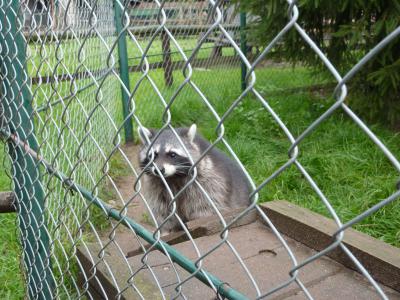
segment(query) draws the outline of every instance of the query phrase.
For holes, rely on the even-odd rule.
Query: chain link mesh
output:
[[[27,293],[32,298],[50,297],[64,299],[107,297],[110,287],[105,286],[101,274],[106,274],[113,284],[115,297],[119,299],[130,295],[142,299],[186,298],[185,287],[195,279],[201,280],[219,296],[234,299],[249,297],[261,299],[272,295],[292,284],[297,285],[310,300],[313,296],[300,279],[299,272],[333,249],[340,248],[370,283],[382,299],[388,299],[383,290],[343,242],[346,230],[399,197],[399,189],[344,224],[322,189],[298,159],[302,143],[336,111],[342,110],[376,145],[392,164],[396,172],[400,172],[400,162],[346,104],[347,84],[358,71],[385,46],[400,35],[399,27],[378,44],[347,73],[342,76],[297,22],[301,12],[294,2],[288,0],[289,18],[287,24],[262,51],[244,54],[240,46],[240,31],[239,16],[229,1],[172,1],[53,0],[0,1],[1,29],[1,74],[0,115],[1,133],[8,141],[7,148],[12,164],[10,173],[17,202]],[[188,111],[193,105],[206,113],[202,116],[191,115],[192,122],[204,118],[216,129],[212,147],[223,147],[245,172],[252,186],[252,204],[229,220],[213,205],[223,229],[219,232],[220,239],[207,249],[199,249],[195,238],[183,224],[176,207],[177,193],[171,196],[172,213],[168,218],[177,217],[195,254],[190,259],[173,247],[161,241],[160,231],[166,222],[159,223],[141,189],[144,173],[137,165],[130,149],[125,143],[124,128],[132,120],[135,128],[144,126],[175,130],[185,122],[174,115],[174,107],[187,107]],[[295,30],[322,61],[335,80],[334,104],[297,136],[291,132],[257,87],[256,67],[262,67],[263,60],[289,30]],[[322,202],[337,226],[332,243],[325,249],[301,260],[259,205],[259,193],[291,167],[295,167]],[[249,174],[229,141],[226,124],[233,113],[238,112],[246,97],[252,97],[255,105],[261,105],[263,112],[271,117],[289,141],[288,158],[273,172],[256,181]],[[254,209],[287,252],[291,267],[286,279],[269,288],[261,286],[239,251],[238,244],[232,241],[232,227]],[[241,286],[232,286],[208,272],[203,266],[208,257],[214,255],[226,246],[253,287],[253,295],[241,295]],[[163,283],[155,269],[154,248],[166,255],[165,267],[173,270],[170,284]],[[130,82],[124,81],[120,73],[121,55],[118,42],[126,37]],[[132,264],[125,255],[126,242],[136,241],[141,251],[140,258]],[[139,204],[145,208],[143,216],[156,226],[139,224],[135,210]],[[241,63],[247,68],[247,87],[241,92]],[[122,173],[128,180],[128,189],[123,189],[114,175]],[[124,116],[122,96],[125,92],[129,97],[128,114]],[[148,274],[155,288],[149,291],[142,273]],[[125,272],[115,269],[116,260],[125,264]],[[216,107],[215,103],[228,96],[225,105]],[[195,172],[190,184],[199,185]],[[27,51],[21,51],[18,35]],[[117,22],[121,22],[122,31],[118,33]],[[96,289],[89,289],[94,281]]]

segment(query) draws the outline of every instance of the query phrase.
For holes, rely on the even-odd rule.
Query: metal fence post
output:
[[[46,227],[44,195],[41,183],[40,166],[22,147],[9,142],[9,154],[13,161],[12,170],[15,196],[17,200],[17,209],[21,235],[21,244],[24,251],[23,256],[26,272],[28,294],[31,299],[53,299],[54,279],[51,269],[49,237]],[[2,86],[4,113],[8,121],[6,125],[10,132],[26,143],[29,147],[37,151],[38,147],[34,132],[33,110],[31,105],[32,97],[29,86],[26,59],[26,43],[22,31],[22,19],[19,14],[20,1],[13,0],[6,9],[0,9],[1,34],[3,38],[0,41],[1,45],[0,64],[3,81]]]
[[[246,56],[247,56],[247,50],[248,52],[247,43],[247,39],[245,29],[246,31],[246,13],[241,11],[240,16],[240,45],[242,53]],[[241,88],[243,92],[246,88],[247,84],[246,83],[246,79],[247,69],[245,64],[242,60],[241,65]]]
[[[129,72],[128,59],[126,38],[126,34],[124,30],[123,21],[123,12],[119,4],[120,0],[114,0],[114,10],[116,31],[118,39],[119,68],[120,72],[120,77],[125,87],[121,86],[123,112],[124,118],[125,140],[127,142],[133,141],[133,132],[132,117],[129,116],[129,107],[130,95],[126,90],[130,91],[130,85]]]

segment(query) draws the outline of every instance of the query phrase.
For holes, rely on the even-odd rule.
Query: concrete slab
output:
[[[93,298],[98,299],[114,298],[121,295],[121,299],[162,299],[162,292],[167,300],[178,294],[178,299],[184,299],[183,295],[188,299],[216,299],[216,293],[195,278],[188,279],[191,275],[176,264],[171,264],[165,255],[157,251],[153,251],[144,258],[142,253],[138,254],[140,245],[133,232],[119,225],[112,238],[113,242],[109,240],[110,231],[102,232],[101,239],[109,243],[101,254],[99,246],[92,245],[89,249],[79,249],[79,258],[88,274],[81,275],[81,283],[89,280]],[[284,282],[288,282],[286,286],[267,299],[306,299],[297,282],[290,282],[290,271],[293,267],[293,263],[285,249],[269,228],[260,222],[249,223],[243,226],[231,229],[226,242],[216,249],[213,249],[221,243],[221,237],[209,228],[198,228],[203,236],[195,239],[196,248],[191,241],[179,242],[173,247],[195,262],[200,256],[210,251],[212,252],[203,259],[201,267],[252,299],[271,290]],[[378,299],[378,295],[364,277],[329,258],[323,257],[301,269],[297,277],[308,289],[315,299]],[[282,221],[288,230],[283,232],[294,232],[293,237],[305,235],[301,244],[286,236],[284,237],[299,263],[316,252],[305,245],[304,241],[309,242],[309,246],[313,248],[313,240],[324,241],[323,236],[309,234],[310,230],[298,226],[302,222],[293,223],[287,222],[287,218],[272,215],[273,221],[281,230]],[[152,231],[152,227],[148,221],[146,208],[139,198],[131,200],[127,211],[129,216]],[[127,176],[116,179],[116,184],[124,200],[130,199],[134,193],[134,176]],[[136,165],[137,146],[128,145],[124,150],[131,162]],[[400,299],[400,293],[385,287],[383,287],[390,299]],[[398,286],[397,277],[392,275],[392,281],[397,281],[391,286]],[[186,281],[179,291],[176,290],[178,283]],[[302,218],[309,222],[309,214],[303,213]],[[325,238],[329,243],[330,235],[325,233]],[[214,224],[214,229],[218,227],[218,221]],[[128,253],[135,256],[127,258]],[[313,228],[320,228],[315,223]],[[268,211],[270,218],[272,212]],[[145,246],[145,242],[140,239]]]
[[[109,243],[102,249],[97,245],[92,245],[88,248],[80,247],[77,253],[80,263],[85,271],[84,273],[80,273],[79,279],[80,285],[84,287],[89,283],[89,288],[87,292],[89,299],[119,299],[123,300],[150,299],[161,300],[159,289],[155,286],[154,281],[144,278],[142,274],[138,274],[133,278],[131,278],[133,271],[130,265],[126,260],[125,255],[120,250],[116,243]]]
[[[333,241],[332,236],[338,229],[337,225],[333,220],[286,201],[280,200],[261,204],[261,208],[265,211],[276,228],[282,233],[296,240],[309,247],[319,251],[329,246]],[[351,228],[349,228],[344,232],[343,243],[363,265],[376,280],[400,292],[400,249]],[[340,248],[337,248],[326,255],[351,269],[358,271],[356,266]]]
[[[241,257],[246,267],[251,273],[262,294],[290,279],[289,272],[293,266],[286,251],[269,229],[258,222],[231,230],[228,238],[229,244],[224,244],[205,258],[202,267],[228,284],[232,287],[249,296],[250,299],[257,297],[256,289],[240,262],[229,247],[233,246]],[[310,287],[310,292],[318,299],[330,299],[337,298],[337,295],[343,295],[344,299],[373,299],[377,294],[363,277],[328,258],[323,257],[300,270],[298,277],[304,285]],[[175,287],[179,281],[172,267],[168,262],[164,255],[158,252],[153,252],[149,256],[147,261],[158,279],[167,298],[171,298],[176,294]],[[211,289],[205,289],[203,284],[194,278],[183,284],[182,292],[189,299],[215,299],[216,295]],[[305,297],[298,285],[293,282],[270,297],[274,299],[304,299]],[[301,261],[314,254],[313,250],[291,239],[285,238],[297,259]],[[221,240],[218,235],[196,239],[196,244],[203,255],[212,248]],[[192,243],[189,241],[176,245],[176,248],[190,258],[194,259],[198,258]],[[175,266],[182,281],[191,276],[185,271],[178,266]],[[140,256],[128,259],[131,265],[141,266]],[[151,280],[150,273],[147,269],[143,269],[138,273],[145,278]],[[385,289],[389,295],[396,299],[400,294],[390,289]]]
[[[341,272],[325,278],[314,283],[309,283],[308,290],[315,299],[335,299],[358,300],[366,300],[381,299],[375,290],[364,277],[357,273],[343,268]],[[302,291],[298,291],[291,295],[289,294],[285,294],[275,298],[276,300],[281,299],[293,300],[302,299],[307,299]],[[381,286],[389,299],[394,300],[400,299],[400,294],[384,286]]]

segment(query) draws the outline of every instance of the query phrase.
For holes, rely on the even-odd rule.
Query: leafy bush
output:
[[[396,0],[339,0],[335,1],[327,0],[298,0],[297,4],[300,14],[297,22],[307,33],[326,55],[342,75],[347,71],[364,55],[390,33],[400,25],[400,2]],[[362,114],[365,118],[383,121],[400,127],[400,38],[398,37],[387,46],[361,70],[351,83],[351,94],[349,98],[350,105]],[[249,40],[256,45],[267,45],[288,22],[287,0],[234,0],[239,3],[239,8],[256,16],[249,21]],[[275,47],[273,54],[293,63],[301,62],[319,71],[323,68],[322,62],[310,48],[293,27],[286,35],[281,43]]]

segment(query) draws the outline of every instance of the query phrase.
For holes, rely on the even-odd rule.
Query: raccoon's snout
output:
[[[151,170],[153,175],[158,176],[159,174],[154,166],[153,168],[152,166]],[[161,168],[159,169],[162,175],[165,176],[165,168]]]
[[[175,166],[169,164],[165,164],[161,167],[159,167],[159,169],[161,173],[164,177],[168,177],[173,176],[176,174],[176,170],[177,171]],[[158,176],[159,176],[159,174],[154,166],[151,169],[153,175]]]

